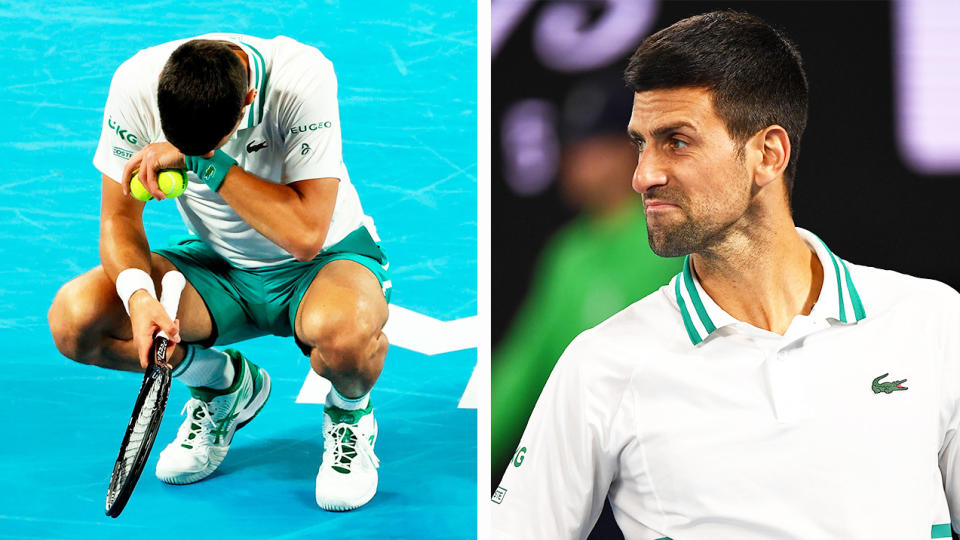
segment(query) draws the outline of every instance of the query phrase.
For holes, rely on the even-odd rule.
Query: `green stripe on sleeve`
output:
[[[690,269],[691,267],[690,257],[688,254],[684,260],[683,271],[683,275],[686,288],[696,311],[708,335],[717,329],[706,311],[700,299],[695,287]]]
[[[680,282],[681,276],[678,274],[676,278],[675,287],[675,292],[678,305],[680,309],[685,328],[693,345],[699,344],[702,340],[693,323],[684,301],[681,295]]]
[[[952,538],[952,533],[951,526],[948,522],[944,524],[936,524],[932,526],[931,533],[931,538]]]

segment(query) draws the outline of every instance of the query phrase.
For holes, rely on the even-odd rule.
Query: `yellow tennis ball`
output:
[[[148,201],[153,199],[152,195],[150,194],[139,180],[138,176],[138,172],[135,172],[130,182],[130,192],[131,196],[140,201]]]
[[[186,190],[186,170],[166,169],[159,172],[157,178],[158,184],[162,192],[169,197],[174,198],[179,196]],[[130,193],[136,199],[142,201],[148,201],[153,199],[152,195],[150,194],[139,180],[138,171],[133,174],[130,184]]]
[[[175,198],[183,194],[186,188],[186,170],[169,169],[161,171],[158,177],[158,183],[161,190],[167,197]]]

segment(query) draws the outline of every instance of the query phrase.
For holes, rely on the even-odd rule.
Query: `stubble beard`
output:
[[[667,223],[647,222],[648,241],[653,252],[662,257],[677,257],[695,253],[703,253],[720,244],[748,212],[751,204],[750,197],[745,191],[742,199],[735,195],[736,191],[731,191],[724,196],[728,202],[722,206],[709,204],[695,205],[680,193],[674,194],[664,197],[667,193],[657,194],[658,198],[677,204],[682,216],[681,220]]]
[[[706,242],[706,238],[713,235],[703,226],[695,222],[685,215],[683,221],[673,224],[652,225],[648,223],[647,231],[649,244],[653,252],[662,257],[675,257],[682,256],[702,250]]]

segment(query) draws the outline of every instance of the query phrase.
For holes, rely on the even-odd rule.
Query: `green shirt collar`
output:
[[[858,322],[866,317],[863,305],[845,262],[831,252],[824,242],[811,232],[797,228],[799,234],[819,258],[824,272],[823,284],[817,301],[811,312],[811,317],[835,320],[845,324]],[[690,256],[686,256],[682,271],[674,277],[671,284],[686,331],[693,345],[699,344],[717,329],[738,322],[715,303],[700,285],[691,268]]]
[[[229,40],[241,47],[247,55],[250,75],[250,87],[256,89],[254,100],[246,109],[245,115],[240,124],[239,130],[251,128],[260,124],[263,119],[267,85],[269,75],[264,57],[257,49],[239,38]]]

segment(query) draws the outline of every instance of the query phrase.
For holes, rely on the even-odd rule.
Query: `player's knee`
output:
[[[314,314],[303,319],[304,333],[309,335],[307,342],[312,343],[322,358],[326,368],[337,370],[348,370],[357,368],[376,352],[380,344],[378,342],[382,337],[380,324],[364,313],[356,312],[333,314]]]
[[[48,312],[48,322],[52,337],[56,346],[60,353],[69,358],[76,359],[78,355],[80,331],[77,327],[77,315],[74,308],[75,303],[71,299],[71,284],[67,283],[56,294]]]
[[[90,363],[93,351],[91,343],[98,316],[96,308],[84,299],[82,293],[76,281],[71,281],[64,285],[57,293],[48,312],[48,323],[56,348],[66,357],[79,362]]]
[[[358,324],[345,324],[334,328],[318,340],[317,347],[328,361],[338,364],[343,368],[347,368],[366,359],[369,355],[377,334],[371,328]]]

